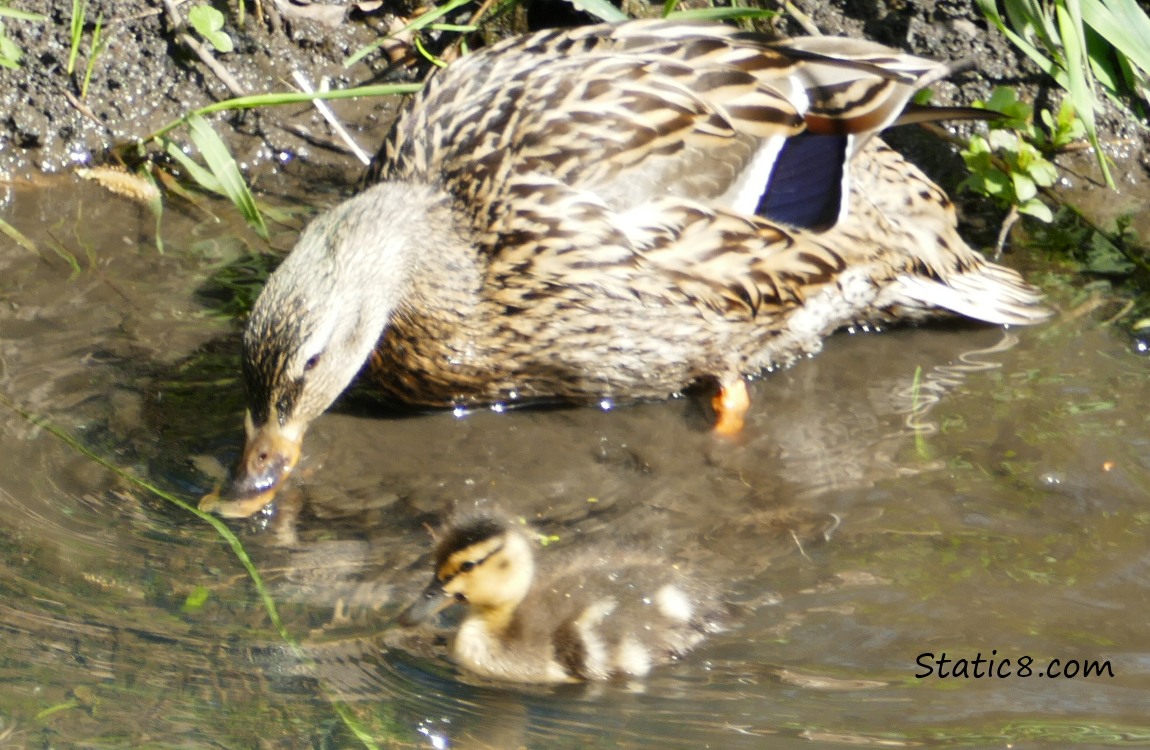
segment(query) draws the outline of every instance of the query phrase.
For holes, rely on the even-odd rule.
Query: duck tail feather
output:
[[[1038,289],[1025,282],[1015,271],[998,265],[987,263],[964,273],[957,274],[938,280],[920,276],[902,275],[897,278],[892,296],[898,303],[915,307],[940,308],[971,318],[993,324],[1010,325],[1031,325],[1043,322],[1052,316],[1052,311],[1042,303],[1043,295]]]

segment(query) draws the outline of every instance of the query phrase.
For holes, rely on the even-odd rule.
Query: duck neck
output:
[[[480,277],[471,243],[463,235],[455,204],[448,194],[435,186],[417,183],[384,182],[374,186],[339,207],[331,231],[343,234],[342,241],[334,243],[343,257],[331,258],[344,280],[332,288],[359,291],[357,327],[362,327],[362,363],[397,315],[431,321],[437,331],[449,330],[448,326],[458,325],[458,316],[466,314],[477,299]]]
[[[501,568],[492,583],[497,594],[481,597],[481,601],[472,605],[475,609],[475,614],[481,618],[491,632],[497,635],[506,635],[513,626],[518,610],[530,593],[535,578],[535,564],[530,542],[520,533],[514,532],[507,535],[501,555],[501,562],[506,562],[506,567]]]
[[[483,281],[480,257],[476,251],[474,242],[454,203],[440,191],[435,191],[436,200],[422,201],[423,216],[408,229],[406,293],[396,311],[420,319],[432,328],[429,334],[448,336],[449,332],[467,324],[479,299]]]
[[[349,277],[345,288],[371,289],[371,295],[386,302],[391,311],[402,306],[415,291],[435,281],[426,276],[436,276],[435,268],[453,272],[452,268],[442,268],[448,257],[459,253],[460,242],[453,204],[447,195],[433,186],[415,183],[384,182],[371,187],[338,208],[332,231],[342,232],[346,240],[335,243],[347,257],[333,260]]]

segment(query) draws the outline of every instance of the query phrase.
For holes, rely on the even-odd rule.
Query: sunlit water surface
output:
[[[1046,327],[1011,331],[967,325],[835,336],[820,356],[755,382],[750,427],[736,444],[711,437],[702,398],[626,407],[413,414],[390,413],[354,396],[317,422],[308,436],[299,487],[275,516],[228,525],[239,535],[300,653],[284,642],[233,549],[209,525],[130,480],[135,476],[195,504],[238,450],[241,429],[236,330],[226,306],[256,265],[240,227],[170,210],[164,219],[165,253],[157,253],[150,213],[91,187],[60,184],[48,190],[0,189],[4,217],[36,244],[33,251],[0,234],[0,395],[74,438],[73,444],[7,406],[0,413],[0,747],[357,747],[352,725],[383,747],[745,748],[849,744],[1143,743],[1150,740],[1150,556],[1147,552],[1150,408],[1145,365],[1080,289],[1051,289],[1064,314]],[[427,530],[451,503],[495,503],[558,538],[554,545],[643,544],[725,591],[745,612],[740,625],[643,681],[551,688],[496,686],[456,672],[439,635],[399,631],[394,617],[430,577]],[[924,677],[923,660],[991,658],[1011,677]],[[1052,660],[1108,663],[1112,675],[1042,678]],[[1021,658],[1032,658],[1031,677],[1017,675]]]

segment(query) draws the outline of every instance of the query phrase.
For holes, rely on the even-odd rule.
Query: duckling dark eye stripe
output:
[[[502,543],[487,554],[478,560],[464,561],[473,563],[472,569],[479,567],[491,557],[499,552],[505,547]],[[457,576],[461,571],[460,569],[464,563],[461,563],[453,573],[441,579],[442,584],[447,584]]]

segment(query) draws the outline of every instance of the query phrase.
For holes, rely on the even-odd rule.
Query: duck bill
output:
[[[208,495],[200,502],[200,509],[214,512],[225,517],[239,518],[253,515],[270,503],[298,461],[301,451],[303,431],[271,421],[257,428],[251,423],[250,416],[245,422],[247,437],[245,447],[223,499],[216,495]]]
[[[398,620],[401,625],[408,627],[420,624],[430,620],[441,611],[456,602],[453,595],[445,591],[440,581],[434,578],[416,601],[400,614]]]

